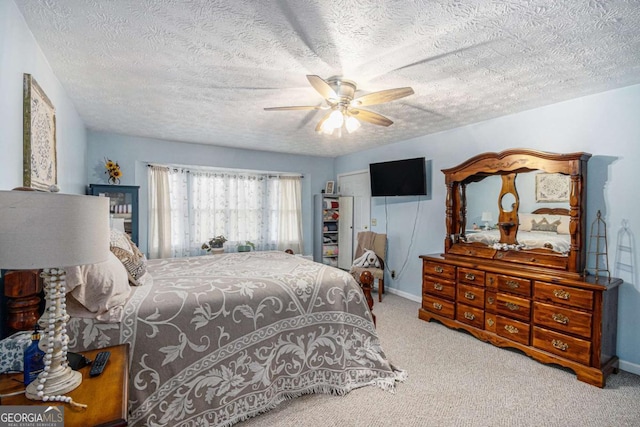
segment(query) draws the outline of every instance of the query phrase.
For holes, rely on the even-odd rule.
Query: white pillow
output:
[[[119,322],[122,318],[123,308],[129,296],[131,290],[126,269],[120,261],[113,253],[109,253],[109,257],[107,261],[100,263],[66,268],[67,304],[67,313],[73,317],[92,318],[109,323]]]

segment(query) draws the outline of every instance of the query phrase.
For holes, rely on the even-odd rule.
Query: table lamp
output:
[[[490,225],[489,223],[493,220],[491,212],[487,211],[482,213],[482,217],[481,220],[485,222],[485,230],[489,230],[490,229]]]
[[[68,339],[66,326],[69,319],[66,309],[66,298],[65,267],[103,262],[109,258],[109,198],[30,191],[0,191],[0,269],[32,270],[41,269],[44,281],[46,308],[38,323],[43,331],[40,346],[44,353],[44,369],[35,380],[27,386],[26,397],[33,400],[71,402],[71,398],[63,395],[79,386],[82,381],[82,374],[69,368],[67,359]]]

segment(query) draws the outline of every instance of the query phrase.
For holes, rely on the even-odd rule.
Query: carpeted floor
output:
[[[608,378],[606,389],[602,389],[580,382],[571,371],[539,363],[517,351],[497,348],[465,333],[449,329],[436,322],[427,323],[417,318],[419,304],[391,294],[387,294],[374,306],[381,343],[388,357],[394,364],[408,372],[408,381],[398,384],[396,394],[391,394],[375,387],[364,387],[341,397],[324,395],[309,395],[286,402],[270,412],[237,425],[242,427],[373,426],[605,426],[640,426],[640,377],[623,371]]]

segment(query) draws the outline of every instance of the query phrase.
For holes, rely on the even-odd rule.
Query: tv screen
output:
[[[373,163],[369,165],[371,188],[371,193],[372,197],[385,196],[406,196],[427,195],[425,157],[417,158],[385,162],[377,163]]]

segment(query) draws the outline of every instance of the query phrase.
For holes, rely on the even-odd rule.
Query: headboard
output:
[[[592,154],[580,152],[565,154],[559,154],[523,149],[513,149],[496,153],[490,152],[475,156],[457,166],[443,170],[447,189],[446,206],[446,234],[444,244],[444,256],[452,258],[458,257],[492,259],[497,261],[540,266],[578,275],[583,272],[585,265],[586,178],[587,174],[587,163]],[[558,253],[545,248],[529,249],[518,243],[519,213],[568,216],[568,234],[570,238],[569,250],[564,253]],[[499,237],[499,244],[491,246],[475,242],[470,244],[465,237],[470,230],[467,225],[474,218],[480,218],[472,202],[484,203],[482,216],[498,218],[492,226]],[[548,191],[541,187],[541,182],[551,182],[553,187]],[[490,184],[490,188],[482,187]]]

